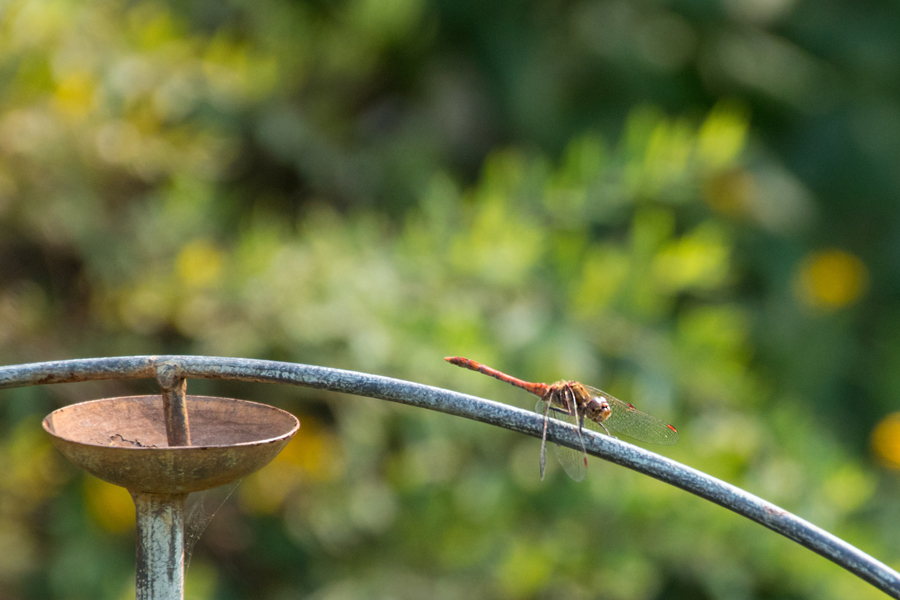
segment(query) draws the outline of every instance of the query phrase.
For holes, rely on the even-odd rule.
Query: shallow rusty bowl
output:
[[[44,429],[52,436],[55,446],[74,464],[99,478],[134,492],[183,493],[213,488],[246,476],[268,464],[287,444],[299,428],[299,420],[288,412],[263,404],[217,397],[191,396],[186,397],[192,446],[169,447],[167,441],[162,396],[135,396],[96,400],[64,407],[48,415],[43,422]]]

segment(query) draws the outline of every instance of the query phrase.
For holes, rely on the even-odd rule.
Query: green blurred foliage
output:
[[[0,360],[7,364],[91,356],[185,353],[289,360],[396,376],[531,407],[535,400],[520,390],[444,363],[444,355],[464,355],[530,380],[577,379],[605,389],[678,426],[682,442],[662,452],[794,511],[892,565],[900,565],[896,468],[900,465],[900,419],[892,416],[900,386],[892,360],[900,355],[897,269],[900,114],[897,7],[785,0],[491,2],[389,0],[214,2],[10,0],[0,10]],[[201,537],[187,577],[190,599],[503,598],[867,598],[881,595],[824,559],[714,505],[612,465],[592,460],[587,481],[575,485],[555,464],[540,482],[537,441],[483,425],[370,400],[295,389],[192,381],[189,389],[275,403],[301,415],[302,432],[273,464],[242,483]],[[6,598],[113,599],[133,597],[133,515],[129,495],[78,473],[52,450],[38,423],[54,406],[98,397],[155,391],[153,382],[107,382],[5,391],[0,414],[0,595]]]

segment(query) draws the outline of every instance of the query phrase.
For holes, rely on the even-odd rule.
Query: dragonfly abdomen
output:
[[[539,396],[543,396],[549,387],[545,384],[528,382],[508,375],[497,370],[472,360],[462,357],[445,357],[446,361],[452,364],[488,375],[505,382],[521,388]]]

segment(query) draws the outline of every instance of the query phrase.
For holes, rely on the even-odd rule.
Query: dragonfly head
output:
[[[607,400],[601,396],[593,397],[584,404],[584,413],[585,417],[597,423],[600,423],[606,420],[611,414],[611,408]]]

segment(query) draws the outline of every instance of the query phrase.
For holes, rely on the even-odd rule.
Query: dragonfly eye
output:
[[[609,405],[608,401],[604,398],[600,397],[594,397],[590,402],[593,407],[597,410],[601,410],[608,409]]]

